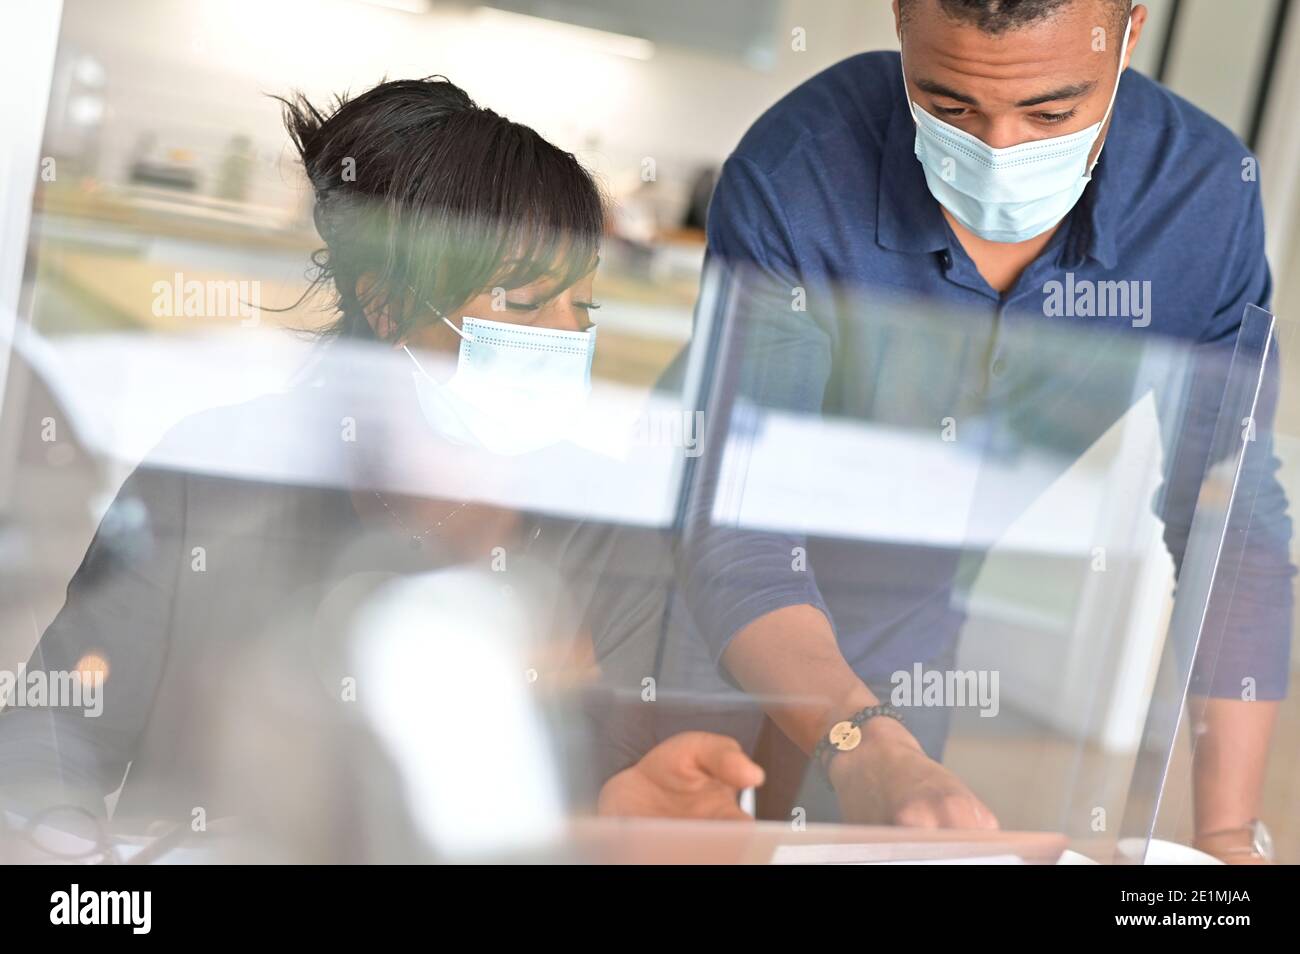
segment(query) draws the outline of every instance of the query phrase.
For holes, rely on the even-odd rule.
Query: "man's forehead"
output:
[[[1133,6],[1133,0],[896,0],[899,6],[903,28],[908,29],[930,25],[943,26],[955,24],[971,26],[992,37],[999,37],[1033,27],[1070,21],[1082,21],[1101,28],[1122,29],[1123,23]]]
[[[949,50],[955,55],[966,55],[994,63],[1034,57],[1054,52],[1077,55],[1085,55],[1118,46],[1123,28],[1122,18],[1117,18],[1115,0],[1078,0],[1053,8],[1049,12],[1010,29],[991,31],[981,26],[978,20],[950,14],[939,0],[907,0],[910,14],[903,19],[901,37],[905,47],[917,46],[924,50]]]
[[[982,31],[976,25],[942,15],[910,18],[902,33],[903,56],[909,76],[922,89],[975,105],[985,101],[1024,106],[1087,95],[1112,67],[1122,38],[1110,36],[1112,23],[1098,24],[1093,3],[1080,2],[1060,9],[1057,14],[996,35]]]

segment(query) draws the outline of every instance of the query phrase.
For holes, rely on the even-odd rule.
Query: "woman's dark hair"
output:
[[[326,333],[352,337],[373,337],[364,309],[383,308],[402,335],[430,319],[430,306],[449,314],[489,287],[517,288],[550,274],[565,288],[595,267],[605,211],[599,188],[573,155],[554,146],[531,129],[481,107],[443,76],[422,79],[384,82],[354,98],[337,96],[328,114],[317,109],[300,93],[281,100],[285,124],[315,193],[314,220],[326,247],[315,252],[312,290],[333,282],[339,318]],[[369,273],[376,279],[363,302],[358,295],[358,279]]]

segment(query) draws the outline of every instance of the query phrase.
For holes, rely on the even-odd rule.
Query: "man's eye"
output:
[[[1040,121],[1051,124],[1063,122],[1068,120],[1074,116],[1077,110],[1073,109],[1067,111],[1058,113],[1040,113],[1036,115]]]
[[[941,115],[949,117],[957,117],[962,116],[968,113],[968,109],[964,107],[936,107],[936,111]]]
[[[598,302],[575,302],[573,307],[580,309],[589,311],[598,310],[603,306]]]
[[[529,302],[513,302],[506,300],[505,305],[507,310],[518,312],[529,312],[536,311],[541,305]]]

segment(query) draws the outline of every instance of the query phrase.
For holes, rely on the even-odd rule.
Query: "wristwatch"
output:
[[[1211,832],[1197,837],[1194,843],[1198,849],[1219,856],[1241,854],[1248,854],[1270,861],[1274,860],[1274,842],[1270,831],[1261,820],[1256,819],[1243,826]],[[1229,841],[1228,847],[1217,849],[1213,847],[1216,840],[1220,842]]]
[[[830,785],[829,762],[836,754],[856,749],[862,739],[862,726],[873,717],[883,716],[892,718],[902,723],[902,715],[895,707],[885,704],[879,704],[864,708],[846,720],[840,721],[831,726],[825,737],[818,742],[813,751],[813,759],[821,770],[824,780]]]

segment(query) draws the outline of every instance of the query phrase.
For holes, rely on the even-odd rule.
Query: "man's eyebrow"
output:
[[[1029,107],[1051,102],[1078,98],[1091,92],[1098,83],[1094,80],[1076,83],[1019,101],[1015,105],[1022,108]],[[919,78],[914,81],[918,89],[931,94],[941,96],[972,106],[978,106],[979,102],[972,96],[962,93],[936,81]]]
[[[914,80],[917,87],[925,92],[945,97],[974,106],[980,105],[977,100],[967,94],[961,93],[933,80],[919,78]]]
[[[1028,107],[1056,101],[1078,98],[1089,93],[1097,86],[1097,82],[1095,80],[1081,82],[1067,86],[1039,95],[1022,100],[1016,103],[1016,107]]]

